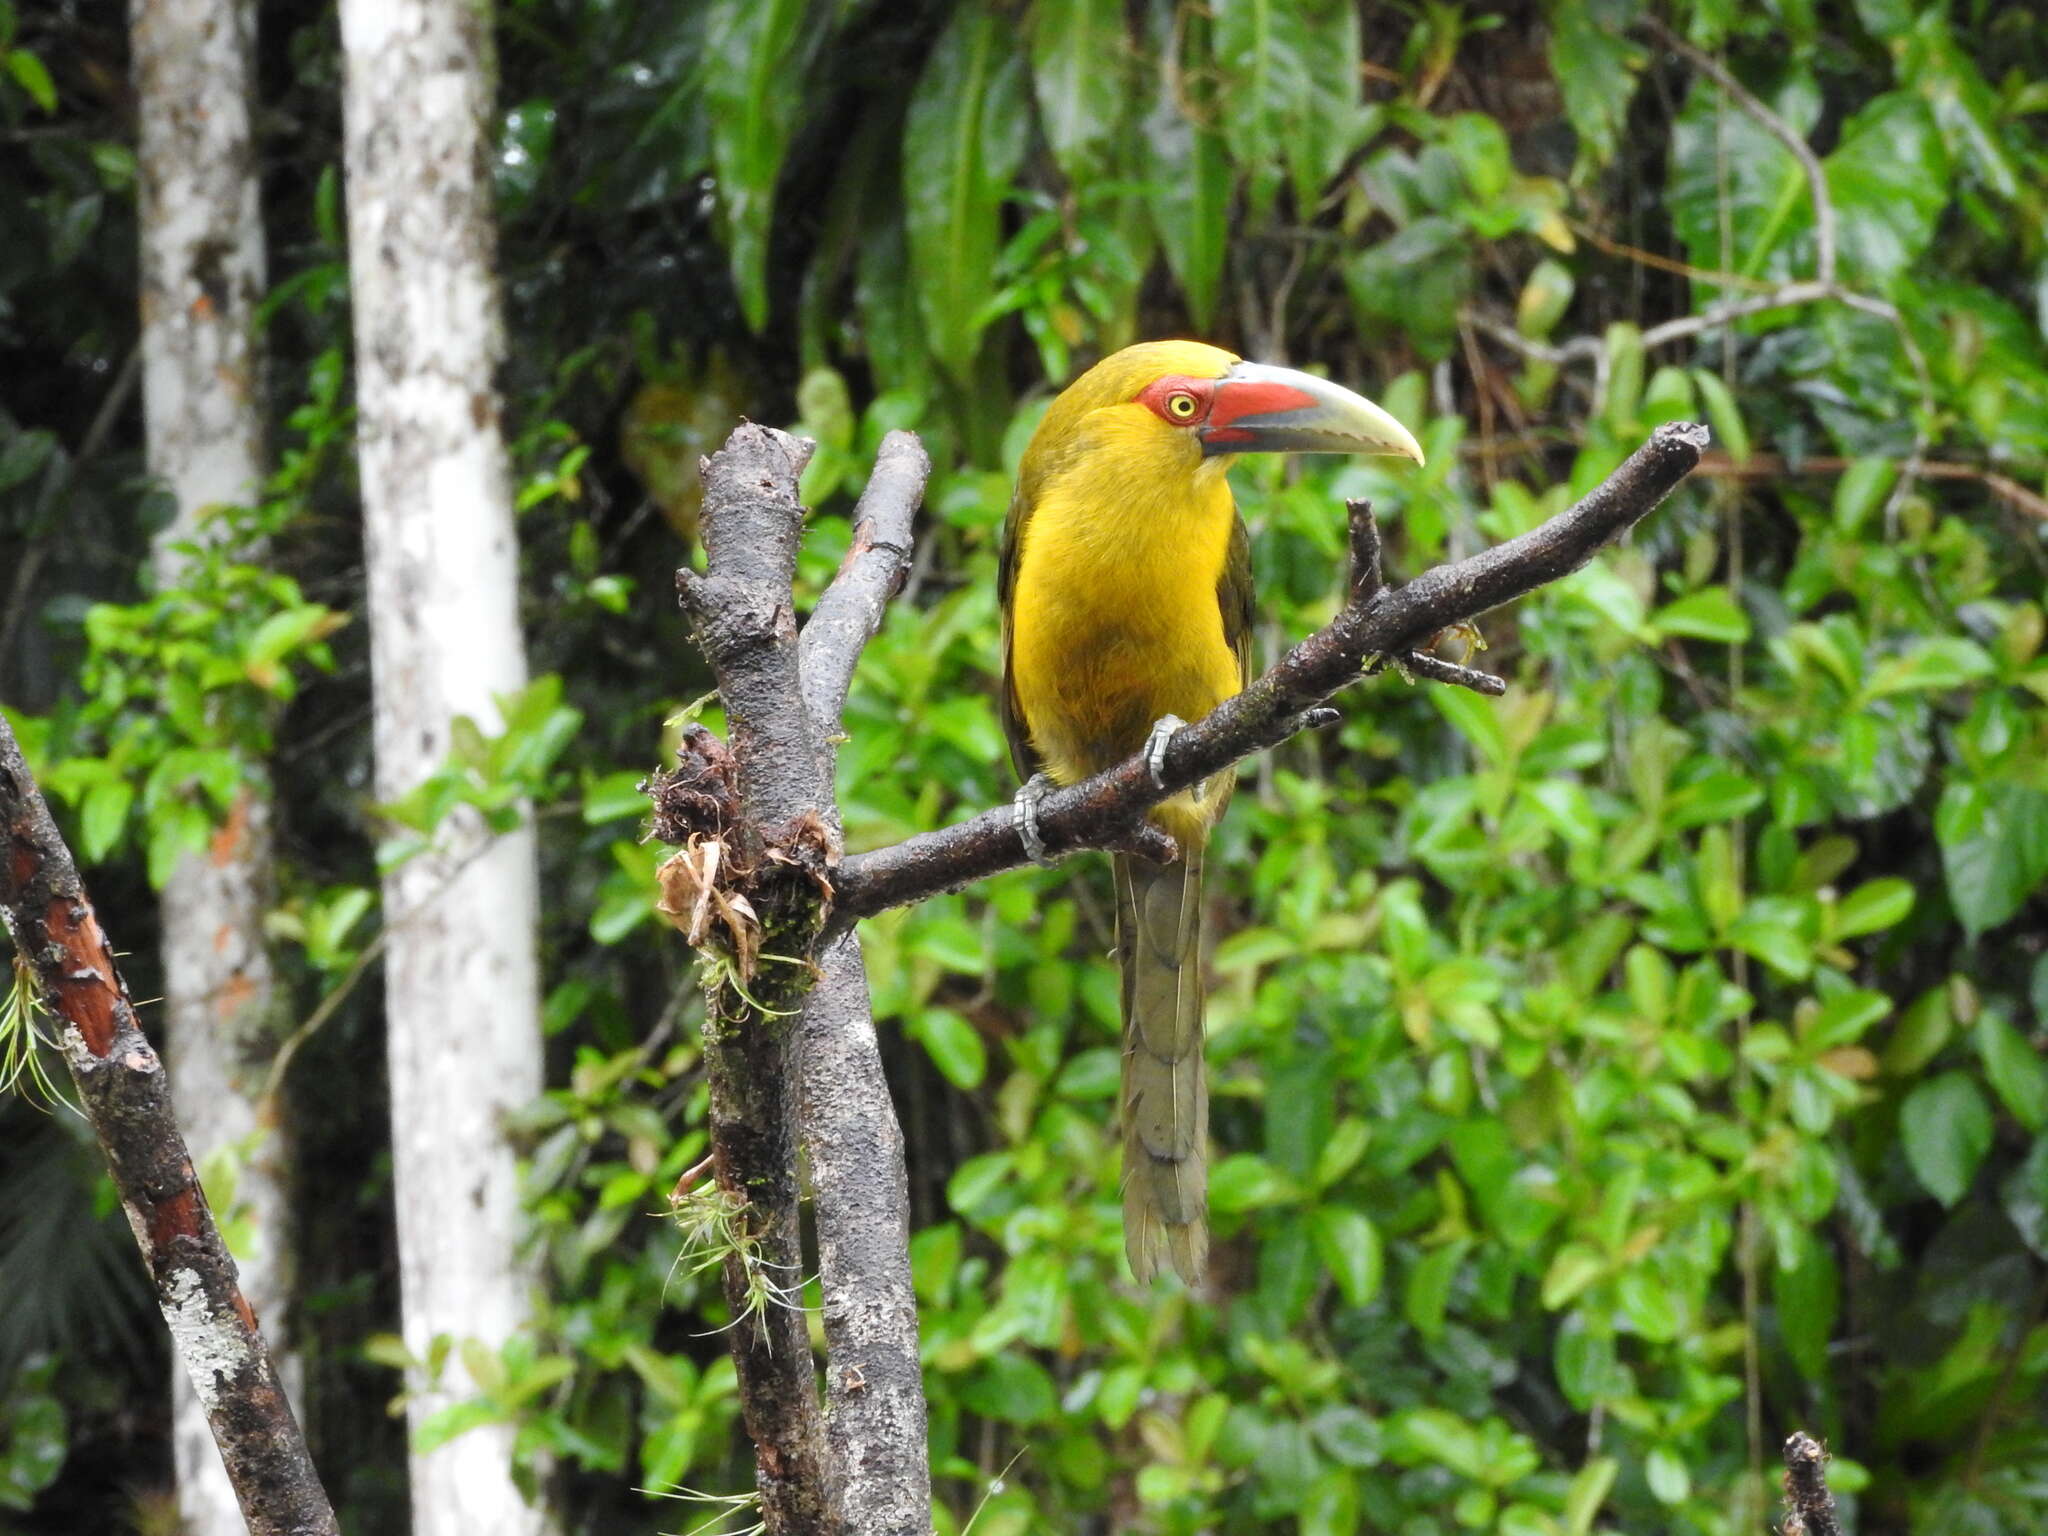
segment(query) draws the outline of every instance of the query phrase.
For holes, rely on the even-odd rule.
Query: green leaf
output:
[[[1270,1163],[1254,1154],[1240,1153],[1225,1158],[1213,1171],[1210,1178],[1210,1198],[1212,1207],[1219,1212],[1238,1212],[1286,1202],[1296,1197],[1294,1186]]]
[[[1774,279],[1808,275],[1810,239],[1796,249],[1789,237],[1794,228],[1810,231],[1811,215],[1807,184],[1798,162],[1771,131],[1729,101],[1711,79],[1696,75],[1672,128],[1664,205],[1693,265]],[[1820,93],[1807,69],[1794,63],[1782,71],[1774,87],[1758,94],[1797,133],[1810,133],[1820,113]],[[1694,302],[1703,306],[1715,297],[1713,290],[1701,284]],[[1723,219],[1733,247],[1723,252]]]
[[[1950,159],[1927,103],[1906,92],[1879,96],[1855,113],[1844,127],[1840,145],[1823,162],[1825,179],[1836,211],[1840,259],[1844,275],[1883,284],[1901,273],[1926,249],[1952,196]]]
[[[627,769],[589,780],[584,784],[581,814],[584,824],[593,826],[649,813],[649,800],[641,785],[644,775]]]
[[[1631,322],[1617,320],[1608,325],[1602,342],[1607,356],[1605,389],[1600,408],[1603,419],[1618,435],[1633,431],[1642,398],[1646,360],[1640,327]]]
[[[119,841],[135,798],[134,788],[128,781],[108,778],[97,783],[86,793],[81,809],[81,851],[87,863],[97,863],[105,858]]]
[[[1921,1184],[1945,1206],[1954,1206],[1968,1190],[1993,1138],[1993,1116],[1974,1080],[1962,1071],[1951,1071],[1915,1087],[1900,1108],[1900,1135],[1907,1160]]]
[[[1545,338],[1553,331],[1570,305],[1575,289],[1575,280],[1570,268],[1553,258],[1545,258],[1537,264],[1526,281],[1517,302],[1516,323],[1521,334],[1536,339]]]
[[[1838,481],[1833,504],[1833,515],[1836,530],[1846,536],[1855,537],[1889,494],[1897,477],[1897,465],[1885,456],[1866,455],[1852,461]]]
[[[1979,1016],[1975,1031],[1976,1044],[1988,1081],[2009,1112],[2029,1132],[2038,1133],[2048,1126],[2048,1063],[2021,1033],[2000,1015],[1988,1009]]]
[[[1031,11],[1033,85],[1046,138],[1064,174],[1075,183],[1094,170],[1119,126],[1130,94],[1125,76],[1129,42],[1123,29],[1121,0],[1038,0]]]
[[[1436,1408],[1412,1408],[1397,1414],[1389,1421],[1389,1454],[1408,1466],[1431,1460],[1475,1481],[1486,1482],[1489,1470],[1481,1438],[1470,1423],[1447,1410]]]
[[[1018,1424],[1037,1424],[1052,1417],[1057,1407],[1057,1397],[1050,1375],[1034,1360],[1018,1352],[1008,1352],[986,1359],[977,1373],[961,1388],[960,1399],[969,1409],[986,1417]]]
[[[1546,1271],[1541,1288],[1541,1303],[1548,1310],[1559,1311],[1605,1272],[1608,1263],[1598,1251],[1583,1243],[1566,1243],[1557,1251]]]
[[[910,257],[930,347],[942,367],[963,387],[971,383],[988,304],[994,293],[996,257],[1001,243],[1000,213],[1008,182],[1023,154],[1022,68],[1004,23],[990,8],[961,7],[929,59],[911,98],[904,139],[903,191]]]
[[[1361,1211],[1340,1206],[1325,1205],[1317,1208],[1311,1220],[1317,1252],[1335,1280],[1348,1306],[1365,1308],[1377,1296],[1382,1282],[1384,1261],[1380,1235],[1370,1219]]]
[[[475,1398],[455,1403],[429,1416],[418,1428],[412,1437],[412,1449],[415,1454],[426,1455],[469,1431],[502,1420],[505,1412],[488,1398]]]
[[[40,58],[24,49],[13,49],[4,54],[4,61],[10,74],[41,110],[47,114],[54,114],[57,107],[56,91],[52,79]]]
[[[1833,1255],[1827,1245],[1802,1229],[1798,1235],[1797,1246],[1789,1255],[1781,1251],[1771,1279],[1781,1333],[1795,1365],[1809,1381],[1819,1384],[1831,1380],[1826,1352],[1839,1315],[1839,1272]]]
[[[1431,1250],[1410,1272],[1403,1296],[1403,1311],[1408,1320],[1425,1338],[1436,1339],[1443,1334],[1451,1287],[1471,1245],[1470,1239],[1459,1239]]]
[[[1693,369],[1690,376],[1701,397],[1714,438],[1725,450],[1729,458],[1740,465],[1751,457],[1751,440],[1739,406],[1732,392],[1719,374],[1707,369]]]
[[[1988,654],[1974,642],[1959,636],[1935,636],[1920,641],[1904,654],[1886,658],[1869,677],[1863,691],[1867,697],[1876,698],[1899,693],[1957,688],[1993,674],[1997,669]]]
[[[1564,1506],[1566,1536],[1587,1536],[1617,1478],[1619,1463],[1612,1457],[1596,1457],[1584,1464],[1573,1477],[1566,1491]]]
[[[1426,695],[1438,710],[1478,752],[1488,766],[1501,767],[1507,763],[1510,754],[1500,705],[1494,700],[1462,689],[1434,688]]]
[[[1171,48],[1182,30],[1169,0],[1155,2],[1151,34],[1161,60],[1155,105],[1143,124],[1143,137],[1148,156],[1144,186],[1148,206],[1169,266],[1180,283],[1197,330],[1206,330],[1214,319],[1229,232],[1230,178],[1222,137],[1214,128],[1216,109],[1213,90],[1205,84],[1207,23],[1196,16],[1184,22],[1186,57],[1176,59]]]
[[[1725,586],[1711,586],[1680,597],[1657,611],[1651,616],[1651,623],[1664,632],[1725,644],[1740,644],[1748,640],[1751,630],[1748,616]]]
[[[1652,1495],[1669,1507],[1685,1502],[1691,1491],[1691,1479],[1685,1463],[1670,1447],[1660,1445],[1650,1449],[1645,1464],[1645,1476]]]
[[[299,604],[272,614],[250,636],[243,647],[243,663],[253,676],[310,642],[330,634],[347,620],[344,616],[320,604]]]
[[[2048,793],[2013,784],[1955,781],[1944,787],[1934,820],[1951,904],[1972,937],[2011,918],[2048,873]]]
[[[1967,50],[1959,45],[1950,22],[1939,7],[1910,8],[1899,7],[1913,22],[1898,59],[1898,77],[1928,103],[1950,154],[1974,170],[1982,182],[2002,198],[2013,199],[2020,194],[2021,174],[2013,165],[2011,134],[2000,118],[2019,116],[2018,103],[2003,104]]]
[[[1333,1403],[1317,1411],[1310,1423],[1316,1441],[1331,1457],[1347,1466],[1365,1468],[1378,1465],[1383,1457],[1384,1435],[1379,1422],[1349,1403]]]
[[[748,325],[758,333],[766,324],[769,306],[767,259],[776,185],[802,100],[803,71],[797,60],[805,34],[806,0],[712,0],[699,76],[710,123],[717,192],[734,280]]]
[[[1339,172],[1378,118],[1360,105],[1361,37],[1357,7],[1346,0],[1222,0],[1212,7],[1214,51],[1221,82],[1221,99],[1230,105],[1221,122],[1234,162],[1247,179],[1248,199],[1256,217],[1269,208],[1282,166],[1290,173],[1297,214],[1307,218],[1319,207],[1324,186]]]
[[[968,1021],[951,1009],[934,1007],[922,1010],[911,1023],[908,1032],[923,1044],[934,1063],[951,1083],[964,1090],[978,1087],[985,1076],[987,1063],[986,1048],[979,1034]]]
[[[1633,92],[1633,75],[1641,68],[1643,53],[1627,39],[1627,22],[1597,0],[1552,0],[1548,6],[1550,69],[1561,93],[1567,116],[1579,139],[1574,179],[1580,178],[1612,159]]]
[[[1890,928],[1901,922],[1910,914],[1916,900],[1914,889],[1907,881],[1897,878],[1884,878],[1867,882],[1850,893],[1836,908],[1834,931],[1836,938],[1856,937]]]
[[[1354,1536],[1360,1528],[1359,1494],[1352,1474],[1343,1467],[1329,1467],[1311,1483],[1302,1498],[1298,1513],[1298,1536]]]

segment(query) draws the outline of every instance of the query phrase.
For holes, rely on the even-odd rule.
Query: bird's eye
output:
[[[1199,404],[1192,395],[1184,392],[1177,392],[1168,396],[1165,403],[1168,412],[1174,419],[1182,421],[1192,420],[1198,412]]]

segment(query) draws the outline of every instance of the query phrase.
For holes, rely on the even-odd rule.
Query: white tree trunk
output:
[[[261,493],[263,446],[254,310],[265,286],[265,257],[250,120],[254,7],[248,0],[133,0],[131,18],[140,132],[140,202],[143,383],[149,466],[176,497],[176,518],[155,540],[154,563],[160,586],[175,585],[186,562],[173,546],[218,535],[206,512],[221,503],[247,503]],[[201,1167],[224,1155],[235,1168],[231,1231],[250,1234],[234,1246],[245,1295],[258,1315],[288,1390],[298,1383],[288,1310],[294,1278],[287,1139],[259,1110],[258,1100],[277,1041],[277,994],[263,931],[272,855],[269,785],[256,775],[205,854],[187,855],[170,877],[162,902],[168,1058],[184,1132]],[[179,1505],[188,1536],[240,1536],[246,1529],[204,1414],[187,1378],[173,1373],[173,1435]]]
[[[489,7],[470,0],[342,0],[347,184],[358,380],[360,459],[368,563],[378,794],[398,798],[446,760],[456,714],[496,728],[495,700],[527,679],[517,612],[518,559],[494,374],[502,354],[490,173],[494,80]],[[537,857],[530,829],[488,841],[473,819],[452,817],[431,853],[403,864],[384,882],[389,1060],[404,1337],[419,1355],[442,1333],[498,1346],[530,1319],[534,1272],[520,1254],[523,1227],[513,1154],[502,1129],[505,1114],[536,1097],[542,1085],[536,948]],[[410,1463],[415,1536],[525,1536],[547,1526],[512,1483],[509,1427],[476,1429]],[[455,1353],[440,1384],[411,1400],[411,1427],[475,1390]]]

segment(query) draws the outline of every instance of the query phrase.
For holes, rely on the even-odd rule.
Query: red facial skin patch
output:
[[[1198,427],[1208,420],[1213,399],[1217,391],[1218,380],[1169,375],[1159,378],[1145,388],[1136,398],[1162,420],[1173,427]],[[1187,395],[1196,402],[1197,408],[1193,415],[1175,416],[1168,408],[1168,400],[1175,395]]]

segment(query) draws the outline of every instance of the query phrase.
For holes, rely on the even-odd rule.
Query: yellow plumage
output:
[[[1161,717],[1198,720],[1244,685],[1243,625],[1227,625],[1225,571],[1246,551],[1222,457],[1204,457],[1198,442],[1133,397],[1163,374],[1216,379],[1239,360],[1229,352],[1195,343],[1161,343],[1127,349],[1083,376],[1049,408],[1024,459],[1008,557],[1007,715],[1028,744],[1028,760],[1057,783],[1073,783],[1134,753]],[[1206,1085],[1202,1067],[1201,869],[1208,831],[1229,796],[1228,777],[1161,803],[1152,816],[1181,845],[1181,858],[1164,867],[1122,855],[1114,860],[1125,1027],[1123,1118],[1126,1241],[1135,1274],[1147,1280],[1164,1259],[1192,1283],[1206,1266]],[[1249,571],[1237,572],[1249,601]]]
[[[1195,722],[1243,688],[1248,659],[1252,593],[1249,544],[1225,478],[1232,455],[1242,451],[1318,451],[1423,454],[1406,428],[1373,403],[1308,374],[1251,363],[1203,343],[1164,341],[1127,348],[1089,370],[1052,403],[1025,452],[1006,530],[1000,580],[1004,622],[1003,722],[1019,772],[1071,784],[1136,754],[1163,716]],[[1156,807],[1151,817],[1177,841],[1179,856],[1163,866],[1124,854],[1114,860],[1124,1039],[1122,1098],[1126,1248],[1135,1274],[1145,1281],[1165,1262],[1192,1284],[1205,1269],[1207,1092],[1202,1063],[1201,882],[1206,842],[1235,776],[1225,773]],[[1028,786],[1019,810],[1027,850],[1036,842]]]

